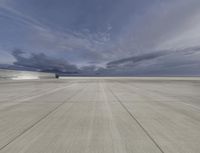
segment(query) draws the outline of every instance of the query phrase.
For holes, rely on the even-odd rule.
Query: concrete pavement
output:
[[[80,78],[72,78],[57,80],[13,81],[0,81],[0,153],[199,153],[200,149],[200,82],[199,78],[96,78]]]

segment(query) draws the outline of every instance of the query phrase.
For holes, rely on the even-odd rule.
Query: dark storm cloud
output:
[[[115,67],[116,65],[120,65],[128,62],[128,63],[130,62],[134,64],[138,63],[143,61],[152,60],[165,55],[168,53],[166,52],[154,52],[156,53],[151,53],[145,54],[138,56],[128,58],[122,59],[115,61],[114,61],[107,63],[107,67]]]
[[[128,58],[125,58],[107,63],[107,67],[113,67],[126,64],[127,63],[132,63],[133,65],[138,63],[140,62],[144,62],[150,60],[154,60],[161,57],[169,55],[180,56],[194,54],[200,52],[200,46],[197,46],[193,47],[181,49],[173,50],[164,50],[155,52],[147,53],[141,55]],[[175,64],[174,66],[176,66]]]
[[[12,54],[16,60],[13,64],[16,66],[20,66],[26,68],[36,69],[41,71],[50,72],[58,72],[73,73],[78,72],[77,66],[69,64],[66,60],[60,59],[54,59],[47,56],[43,53],[38,54],[32,53],[29,57],[25,57],[23,56],[24,52],[18,49],[15,49],[12,53]]]
[[[108,68],[104,69],[104,73],[110,74],[129,75],[140,75],[144,76],[146,75],[150,76],[155,75],[189,75],[187,74],[196,75],[200,75],[200,68],[199,70],[200,62],[199,63],[200,55],[200,46],[195,46],[197,47],[183,48],[185,49],[168,50],[164,50],[141,55],[123,59],[118,60],[107,63],[107,67]]]

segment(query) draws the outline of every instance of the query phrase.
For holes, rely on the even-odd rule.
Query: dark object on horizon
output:
[[[55,78],[58,79],[59,79],[59,74],[55,74]]]

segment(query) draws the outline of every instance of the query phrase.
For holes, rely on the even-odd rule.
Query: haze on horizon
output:
[[[0,68],[34,70],[54,72],[106,75],[129,75],[158,76],[165,75],[169,76],[178,75],[188,75],[186,76],[200,75],[200,1],[198,0],[133,0],[51,0],[0,0]]]

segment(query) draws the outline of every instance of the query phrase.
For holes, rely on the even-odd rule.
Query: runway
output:
[[[200,79],[198,78],[111,78],[95,77],[97,78],[75,77],[76,78],[35,80],[17,81],[5,80],[0,82],[0,153],[200,153]]]

